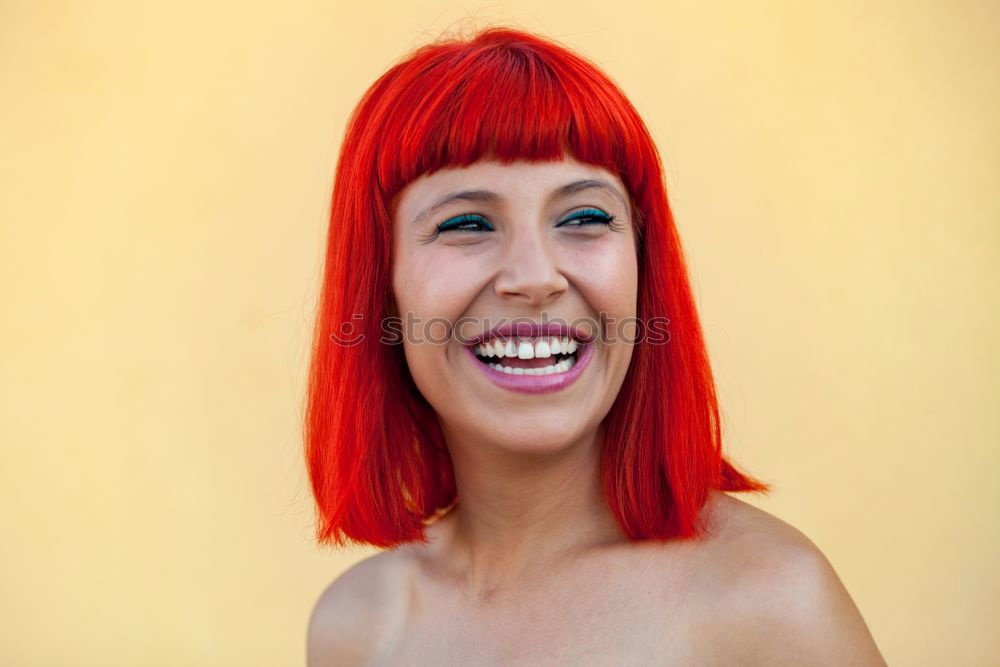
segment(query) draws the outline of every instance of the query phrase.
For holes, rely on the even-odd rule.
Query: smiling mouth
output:
[[[550,375],[568,372],[576,363],[582,344],[571,336],[541,336],[532,338],[515,337],[509,338],[497,337],[473,346],[473,350],[478,361],[497,371],[511,375]]]

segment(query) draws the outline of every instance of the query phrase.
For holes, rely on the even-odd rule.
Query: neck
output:
[[[485,447],[478,447],[450,438],[449,442],[455,473],[459,500],[446,517],[448,523],[446,549],[467,589],[480,596],[514,587],[518,584],[559,570],[569,558],[594,549],[626,541],[604,499],[600,484],[599,467],[603,433],[598,430],[555,452],[525,454]]]

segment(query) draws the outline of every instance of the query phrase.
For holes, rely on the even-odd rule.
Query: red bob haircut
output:
[[[697,516],[711,489],[767,492],[769,486],[738,471],[722,454],[719,412],[712,374],[678,236],[668,202],[659,154],[643,121],[618,86],[593,63],[554,41],[515,29],[493,26],[468,39],[448,38],[421,47],[377,78],[350,116],[336,169],[324,272],[314,333],[304,418],[305,457],[318,514],[316,540],[322,544],[392,547],[411,541],[427,542],[424,529],[434,515],[457,500],[454,471],[435,412],[415,387],[400,346],[382,343],[382,320],[395,308],[391,290],[391,225],[396,196],[412,180],[446,166],[466,166],[484,157],[504,162],[558,160],[567,155],[618,174],[632,197],[639,270],[637,316],[642,323],[656,316],[670,319],[668,344],[637,343],[622,387],[605,420],[601,475],[604,496],[625,535],[631,540],[692,538],[704,534]]]

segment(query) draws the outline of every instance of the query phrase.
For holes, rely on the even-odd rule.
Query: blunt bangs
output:
[[[651,176],[647,166],[658,159],[644,124],[618,87],[589,61],[567,49],[556,52],[550,46],[520,32],[505,28],[491,28],[481,33],[472,43],[454,40],[422,47],[407,61],[388,71],[373,88],[371,123],[379,128],[380,144],[387,149],[376,154],[374,166],[380,190],[392,199],[409,182],[444,167],[467,166],[484,158],[504,162],[561,160],[566,154],[581,162],[600,166],[618,175],[631,192],[641,191]],[[637,237],[641,239],[642,229],[637,225]]]

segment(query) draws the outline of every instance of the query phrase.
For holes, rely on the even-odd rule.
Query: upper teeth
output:
[[[497,339],[477,345],[474,349],[478,355],[484,357],[517,357],[521,359],[544,358],[560,354],[572,354],[577,350],[578,342],[571,337],[566,336],[562,337],[547,337],[534,340],[514,339],[503,340]]]

